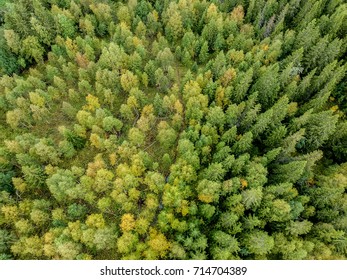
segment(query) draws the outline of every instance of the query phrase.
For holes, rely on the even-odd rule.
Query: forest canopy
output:
[[[0,0],[0,259],[315,259],[347,259],[347,87],[346,83],[347,5],[344,0],[234,0],[228,1],[186,0],[135,0],[123,1],[101,0]]]

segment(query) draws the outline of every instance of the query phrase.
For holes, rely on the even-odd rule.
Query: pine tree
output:
[[[273,237],[269,236],[266,232],[258,230],[256,230],[251,233],[247,234],[244,243],[245,241],[245,246],[249,254],[260,255],[264,255],[270,251],[274,246],[274,241]]]
[[[209,55],[209,54],[208,50],[209,52],[208,43],[205,41],[204,41],[200,50],[199,57],[199,62],[202,64],[206,63],[208,59]]]
[[[278,97],[278,93],[280,89],[279,80],[279,65],[276,63],[269,67],[262,67],[261,70],[260,76],[257,81],[252,87],[252,91],[254,92],[258,92],[259,96],[259,100],[262,105],[265,107],[263,108],[268,108],[272,106],[277,98]]]

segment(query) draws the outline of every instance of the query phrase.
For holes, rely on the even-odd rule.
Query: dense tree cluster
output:
[[[346,92],[347,4],[342,0],[234,0],[230,1],[184,0],[175,1],[161,0],[98,1],[94,0],[0,0],[0,259],[347,259],[347,97]]]

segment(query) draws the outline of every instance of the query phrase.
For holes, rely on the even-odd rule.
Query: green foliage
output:
[[[4,32],[2,28],[0,28],[0,74],[4,74],[11,75],[12,73],[16,73],[19,71],[20,67],[19,63],[18,63],[16,55],[12,53],[7,44],[5,40],[3,32]]]
[[[245,242],[245,247],[247,251],[248,254],[260,255],[264,255],[269,252],[271,251],[271,250],[274,246],[274,239],[265,232],[263,231],[256,230],[251,233],[247,235],[244,242]]]
[[[15,173],[12,171],[9,171],[5,172],[1,172],[0,175],[0,191],[6,191],[10,193],[13,193],[14,191],[14,187],[12,181],[12,177],[14,177]]]
[[[347,259],[347,186],[346,59],[347,6],[343,1],[254,1],[145,1],[84,1],[0,0],[0,259],[328,259]]]

